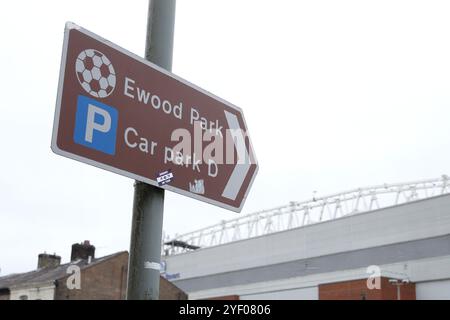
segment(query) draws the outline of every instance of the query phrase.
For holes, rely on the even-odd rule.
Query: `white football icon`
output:
[[[85,91],[94,97],[99,98],[103,98],[109,96],[114,90],[116,82],[116,76],[114,68],[110,60],[102,53],[94,49],[86,49],[79,54],[76,60],[76,65],[75,65],[78,81]]]

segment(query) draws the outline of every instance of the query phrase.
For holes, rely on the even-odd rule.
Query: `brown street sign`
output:
[[[237,212],[241,211],[249,190],[258,170],[258,166],[241,109],[132,53],[72,23],[67,23],[65,33],[51,148],[55,153],[73,159]]]

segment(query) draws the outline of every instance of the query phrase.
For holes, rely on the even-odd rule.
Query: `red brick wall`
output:
[[[117,300],[126,298],[128,261],[128,252],[125,252],[101,262],[93,265],[81,270],[81,289],[68,290],[66,283],[67,279],[70,275],[58,281],[58,285],[55,291],[55,300]],[[160,300],[187,300],[187,294],[167,280],[161,277],[160,282]]]
[[[381,277],[380,285],[380,289],[367,289],[367,279],[354,280],[335,283],[323,284],[319,285],[319,300],[360,300],[364,299],[371,300],[397,300],[397,287],[389,282],[389,278]],[[416,300],[415,291],[415,283],[411,283],[400,286],[401,300]]]
[[[58,281],[58,285],[55,291],[55,300],[113,300],[124,299],[126,295],[128,256],[127,252],[122,253],[98,263],[92,265],[81,270],[81,289],[68,290],[66,283],[67,279],[70,275]]]
[[[397,300],[397,287],[391,283],[389,283],[389,278],[382,277],[381,279],[382,297],[383,300]],[[402,284],[400,287],[400,299],[403,300],[416,300],[416,292],[415,283],[410,283],[406,284]]]
[[[224,296],[209,298],[206,300],[240,300],[240,296],[238,295],[227,295],[229,296]]]
[[[187,294],[180,289],[172,283],[166,279],[162,277],[160,277],[160,295],[159,299],[162,300],[187,300],[188,298]]]
[[[361,300],[365,297],[367,299],[372,299],[377,300],[381,299],[381,290],[368,290],[366,283],[366,279],[361,280],[355,280],[335,283],[323,284],[319,284],[319,300]]]

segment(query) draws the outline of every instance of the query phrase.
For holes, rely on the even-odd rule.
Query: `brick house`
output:
[[[86,240],[84,243],[72,245],[71,263],[60,264],[61,257],[44,253],[38,256],[38,269],[29,272],[0,277],[0,300],[88,300],[92,299],[111,300],[118,300],[125,299],[126,293],[128,262],[128,251],[119,252],[99,258],[95,258],[95,247]],[[187,295],[169,281],[161,277],[160,282],[160,300],[187,300]]]

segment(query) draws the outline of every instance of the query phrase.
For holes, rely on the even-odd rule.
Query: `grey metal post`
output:
[[[164,190],[158,187],[152,186],[135,180],[134,190],[133,214],[130,247],[130,253],[128,274],[127,300],[159,300],[159,285],[160,273],[159,268],[161,257],[161,246],[163,219],[164,197]],[[171,71],[172,64],[173,41],[176,0],[150,0],[149,5],[145,54],[145,58],[165,69]]]

